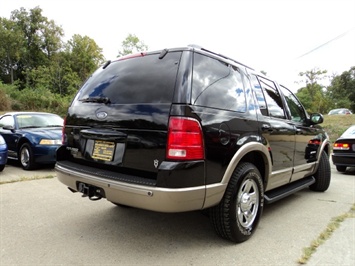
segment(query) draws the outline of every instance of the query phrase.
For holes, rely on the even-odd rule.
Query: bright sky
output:
[[[299,72],[314,69],[327,70],[329,74],[340,74],[355,65],[355,0],[164,0],[36,0],[0,0],[0,17],[10,18],[11,12],[22,7],[28,11],[38,5],[43,11],[42,15],[54,21],[63,28],[66,41],[76,34],[91,37],[102,49],[106,59],[115,58],[121,48],[122,41],[130,34],[134,34],[152,50],[196,44],[213,51],[233,58],[258,70],[262,70],[290,88],[297,89],[301,86],[293,83],[300,80]]]

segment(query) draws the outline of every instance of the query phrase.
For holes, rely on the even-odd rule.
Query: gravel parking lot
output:
[[[349,171],[345,174],[339,174],[332,166],[332,182],[329,190],[324,193],[315,193],[306,189],[276,203],[266,206],[258,229],[253,237],[248,241],[237,245],[219,238],[214,232],[207,218],[200,212],[193,212],[173,214],[158,213],[135,209],[118,207],[104,200],[92,202],[77,193],[73,194],[56,179],[54,169],[46,168],[37,171],[25,172],[16,165],[6,165],[5,170],[0,175],[0,181],[55,176],[51,178],[2,184],[0,186],[0,228],[1,232],[0,249],[0,265],[52,265],[56,264],[67,265],[118,265],[139,264],[164,265],[168,264],[185,265],[297,265],[303,249],[325,229],[331,218],[349,211],[355,200],[355,171]],[[355,235],[354,219],[349,218],[351,232],[345,232],[349,246],[341,246],[343,251],[350,255],[350,260],[354,258],[354,251],[349,248],[353,247]],[[341,263],[342,253],[334,253],[340,257],[336,261]],[[331,238],[328,242],[333,243]]]

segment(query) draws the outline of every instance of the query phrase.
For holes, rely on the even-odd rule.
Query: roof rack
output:
[[[231,58],[221,54],[217,53],[214,52],[207,49],[201,47],[201,46],[193,44],[187,45],[190,47],[196,48],[210,53],[221,57],[232,61],[245,67],[254,71],[256,70],[242,63]]]

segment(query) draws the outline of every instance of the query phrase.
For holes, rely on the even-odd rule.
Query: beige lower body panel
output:
[[[161,212],[182,212],[202,209],[204,205],[206,193],[206,187],[204,186],[185,188],[176,188],[176,189],[152,187],[140,185],[125,183],[112,180],[104,179],[91,175],[77,173],[59,166],[56,166],[56,171],[58,180],[73,190],[77,191],[77,183],[80,182],[102,188],[105,192],[106,199],[112,202],[143,209]]]

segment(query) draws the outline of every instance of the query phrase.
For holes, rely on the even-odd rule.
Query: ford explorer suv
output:
[[[245,241],[253,235],[261,217],[264,204],[273,202],[305,188],[315,191],[326,191],[330,185],[329,142],[328,136],[319,125],[324,120],[320,113],[308,114],[300,102],[290,90],[275,81],[232,59],[197,46],[183,47],[135,54],[108,61],[90,76],[74,98],[68,110],[63,131],[63,145],[57,151],[56,173],[59,180],[73,192],[79,192],[91,200],[105,199],[119,206],[127,206],[160,212],[182,212],[200,210],[206,211],[216,232],[221,237],[237,243]]]

